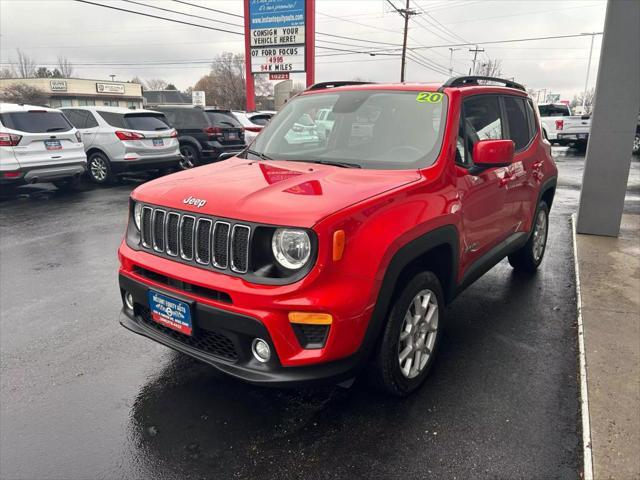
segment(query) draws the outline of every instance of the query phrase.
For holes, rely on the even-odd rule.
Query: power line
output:
[[[127,3],[135,4],[141,6],[154,9],[171,13],[178,13],[181,15],[190,17],[220,23],[227,25],[239,27],[244,29],[244,25],[233,23],[223,21],[207,17],[200,16],[187,13],[178,12],[174,10],[164,8],[139,2],[132,0],[121,0]]]
[[[80,3],[88,4],[101,7],[144,16],[173,22],[188,25],[221,32],[237,35],[243,36],[245,33],[236,32],[229,30],[222,29],[214,27],[201,25],[183,21],[174,19],[169,19],[165,17],[158,16],[146,13],[138,12],[131,10],[125,9],[118,7],[96,3],[86,0],[73,0]]]
[[[215,12],[228,15],[240,18],[244,18],[244,16],[242,15],[237,14],[225,11],[199,5],[191,3],[181,0],[173,0],[174,2],[183,4],[198,8]]]

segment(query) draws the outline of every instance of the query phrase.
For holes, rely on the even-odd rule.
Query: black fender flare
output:
[[[197,149],[198,153],[202,156],[202,146],[201,146],[199,141],[194,137],[187,135],[183,135],[185,136],[179,136],[178,138],[179,144],[180,146],[187,145],[191,146]]]
[[[386,269],[379,291],[377,300],[358,354],[363,356],[363,360],[368,359],[377,342],[386,322],[393,295],[398,281],[404,269],[418,258],[437,247],[444,245],[450,246],[451,256],[451,269],[448,284],[442,286],[445,293],[445,303],[449,302],[455,294],[458,269],[459,249],[459,237],[457,229],[454,225],[446,225],[435,229],[411,241],[399,249],[391,259]]]

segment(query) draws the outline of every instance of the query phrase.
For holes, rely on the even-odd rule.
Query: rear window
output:
[[[226,127],[241,128],[242,126],[239,121],[235,118],[231,112],[219,111],[206,111],[207,116],[214,127]]]
[[[570,111],[568,106],[564,105],[540,105],[538,106],[541,117],[564,116],[570,116]]]
[[[206,118],[202,109],[198,108],[168,108],[160,107],[156,110],[162,111],[166,116],[170,124],[177,129],[202,129],[209,126]]]
[[[160,114],[125,114],[125,124],[127,124],[129,129],[146,131],[165,130],[170,128],[164,115]]]
[[[116,128],[121,128],[135,130],[146,131],[165,130],[170,128],[164,115],[160,114],[152,114],[148,113],[138,114],[123,114],[103,111],[99,111],[99,113],[108,124]]]
[[[42,133],[70,131],[73,127],[61,112],[38,111],[27,111],[25,112],[10,112],[0,114],[0,120],[5,127],[11,129],[29,133]]]

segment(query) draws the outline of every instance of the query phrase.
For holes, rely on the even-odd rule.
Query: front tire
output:
[[[533,230],[527,243],[520,249],[514,253],[508,256],[509,263],[516,271],[535,272],[541,263],[545,252],[548,233],[548,222],[549,210],[546,202],[541,201],[538,207],[534,221]]]
[[[418,388],[425,380],[434,360],[440,341],[444,311],[444,298],[439,279],[431,272],[422,272],[415,275],[408,283],[394,302],[386,325],[372,363],[372,377],[377,386],[394,396],[406,396]]]
[[[89,156],[87,163],[87,172],[90,179],[95,183],[99,185],[107,185],[114,182],[116,178],[112,170],[111,164],[106,155],[101,152],[95,152]]]

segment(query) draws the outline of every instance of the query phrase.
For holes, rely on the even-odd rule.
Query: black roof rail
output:
[[[306,91],[311,91],[324,89],[331,88],[353,85],[357,85],[372,84],[377,82],[359,81],[330,81],[324,82],[316,83],[307,88]]]
[[[483,76],[461,76],[457,77],[453,77],[447,80],[439,89],[440,93],[444,88],[451,87],[458,87],[475,85],[479,85],[478,80],[490,81],[504,84],[506,87],[518,89],[526,92],[526,88],[522,85],[516,82],[510,80],[493,77]]]

